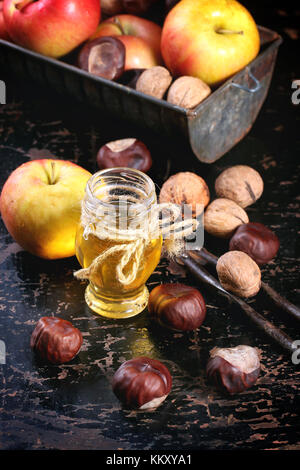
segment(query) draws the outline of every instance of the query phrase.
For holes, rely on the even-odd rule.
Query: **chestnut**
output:
[[[42,359],[54,364],[59,364],[71,361],[79,351],[82,345],[83,340],[81,332],[68,321],[62,319],[57,317],[42,317],[37,323],[35,328],[31,336],[30,346],[40,357]]]
[[[154,4],[159,0],[122,0],[122,3],[124,11],[132,15],[139,15],[147,12],[153,4]]]
[[[143,410],[148,410],[158,407],[166,398],[170,392],[172,384],[172,378],[168,368],[159,361],[151,358],[141,356],[134,358],[123,363],[115,373],[112,382],[112,387],[113,391],[119,400],[126,406],[130,408],[137,408]]]
[[[125,52],[125,47],[121,41],[114,37],[104,36],[95,39],[86,43],[80,51],[78,57],[78,66],[82,69],[95,75],[111,80],[116,80],[121,76],[124,70],[126,53]]]
[[[114,141],[107,143],[99,149],[97,156],[97,163],[99,168],[102,169],[117,167],[125,167],[134,168],[141,171],[146,172],[152,167],[152,160],[150,152],[144,143],[134,138],[123,139]]]
[[[263,224],[255,222],[249,222],[238,227],[231,239],[229,243],[229,249],[241,251],[246,253],[259,265],[267,263],[275,257],[279,248],[279,241],[275,233]]]
[[[150,294],[148,304],[149,315],[162,326],[178,331],[187,331],[197,329],[204,321],[206,314],[206,304],[200,292],[195,288],[179,283],[166,283],[158,286],[153,289]]]
[[[212,381],[222,390],[229,394],[233,394],[242,392],[254,385],[260,373],[260,357],[256,348],[245,345],[241,345],[231,348],[220,348],[216,347],[212,349],[207,365],[207,376]]]
[[[123,9],[122,0],[101,0],[101,11],[102,15],[106,17],[113,16],[119,14],[123,12]]]

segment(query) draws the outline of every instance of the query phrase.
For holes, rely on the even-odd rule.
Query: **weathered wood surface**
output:
[[[58,261],[43,261],[21,250],[8,234],[1,219],[0,228],[0,338],[6,344],[6,364],[0,365],[0,449],[290,449],[299,449],[299,368],[280,347],[272,343],[234,306],[204,287],[199,285],[208,305],[207,319],[198,331],[186,334],[172,333],[152,324],[146,312],[131,320],[116,322],[97,317],[86,307],[83,297],[85,285],[73,279],[73,271],[79,267],[75,258]],[[251,165],[260,172],[266,184],[262,199],[248,209],[250,220],[264,223],[274,229],[280,239],[281,245],[278,258],[263,269],[263,279],[294,303],[299,304],[299,263],[297,249],[299,206],[299,107],[291,103],[291,81],[300,77],[299,61],[297,53],[299,32],[293,23],[296,12],[274,7],[271,14],[261,7],[256,16],[258,23],[277,30],[284,38],[268,98],[250,134],[229,153],[211,167],[200,164],[183,143],[163,141],[160,137],[115,121],[30,83],[25,83],[1,69],[0,76],[7,84],[8,104],[0,107],[0,188],[12,170],[25,161],[50,156],[75,161],[92,172],[96,171],[95,156],[99,146],[110,140],[134,135],[145,141],[152,151],[155,162],[150,174],[159,187],[169,175],[181,170],[195,171],[206,179],[213,193],[213,182],[221,170],[233,164],[242,163]],[[148,413],[123,410],[111,390],[110,381],[115,370],[123,361],[138,355],[147,355],[161,360],[170,368],[174,383],[170,396],[158,410]],[[257,385],[245,393],[228,399],[207,382],[205,368],[209,350],[216,345],[228,347],[243,343],[259,347],[262,355],[262,372]],[[84,345],[79,355],[69,365],[47,366],[36,361],[29,347],[30,335],[38,319],[45,315],[56,315],[73,322],[83,333]],[[261,292],[252,303],[255,308],[296,340],[300,340],[299,324],[275,307]],[[187,282],[196,286],[194,279],[176,271],[164,259],[148,282],[149,289],[166,280]],[[206,237],[206,247],[218,254],[226,250],[227,244]]]

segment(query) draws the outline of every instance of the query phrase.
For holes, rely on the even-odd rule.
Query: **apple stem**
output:
[[[15,5],[17,9],[21,11],[22,9],[28,5],[29,4],[34,2],[32,1],[36,1],[34,0],[21,0]]]
[[[221,28],[216,30],[216,32],[219,34],[238,34],[243,35],[244,33],[244,31],[242,30],[238,31],[226,29]]]
[[[122,35],[125,35],[125,32],[121,23],[118,17],[116,16],[113,21],[114,21],[115,24],[120,28]]]
[[[51,168],[50,181],[49,181],[51,185],[55,184],[55,162],[52,161],[51,164]]]

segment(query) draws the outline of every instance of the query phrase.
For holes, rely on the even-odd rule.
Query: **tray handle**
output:
[[[254,93],[258,91],[261,87],[262,86],[258,79],[254,76],[249,68],[245,69],[247,70],[248,75],[254,83],[254,86],[252,87],[247,87],[249,86],[239,84],[234,82],[230,82],[229,85],[243,90],[249,93]]]

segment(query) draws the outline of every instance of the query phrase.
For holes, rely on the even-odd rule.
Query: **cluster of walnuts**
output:
[[[261,197],[264,187],[263,181],[259,173],[254,169],[245,165],[237,165],[224,170],[217,178],[215,182],[215,191],[217,198],[210,202],[210,193],[206,183],[201,177],[193,173],[185,172],[174,175],[167,180],[162,187],[160,194],[160,202],[171,202],[179,204],[190,204],[194,216],[198,216],[205,210],[203,218],[205,231],[215,237],[230,239],[229,246],[229,251],[219,258],[217,265],[217,271],[220,283],[226,289],[241,297],[250,297],[256,295],[261,285],[261,273],[259,265],[268,262],[276,256],[279,246],[278,238],[271,230],[262,224],[249,221],[245,208],[256,202]]]

